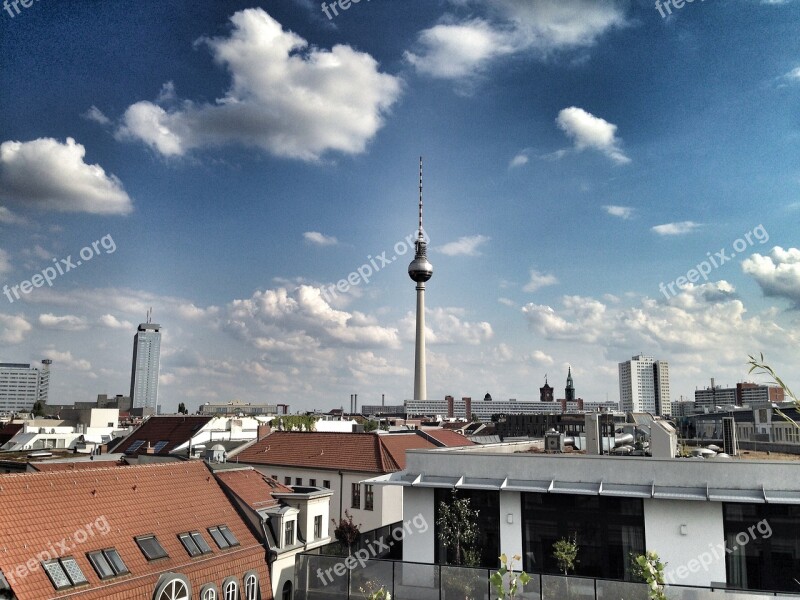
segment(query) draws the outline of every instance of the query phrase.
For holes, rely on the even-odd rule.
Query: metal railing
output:
[[[296,557],[294,600],[363,600],[367,594],[381,587],[387,588],[393,600],[496,600],[497,595],[488,582],[493,569],[438,565],[400,561],[328,556],[313,554],[301,554]],[[648,596],[646,584],[572,576],[533,574],[530,582],[517,597],[521,600],[646,600]],[[799,598],[797,594],[671,585],[665,588],[668,600],[764,600],[768,598]]]

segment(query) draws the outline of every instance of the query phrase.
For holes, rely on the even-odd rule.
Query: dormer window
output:
[[[285,522],[284,542],[284,546],[286,547],[294,545],[295,541],[295,521],[291,520]]]

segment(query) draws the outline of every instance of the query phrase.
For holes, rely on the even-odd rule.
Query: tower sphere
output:
[[[431,277],[433,273],[433,267],[426,257],[425,248],[425,242],[417,242],[417,252],[414,260],[409,264],[408,271],[410,278],[416,282],[427,282]]]

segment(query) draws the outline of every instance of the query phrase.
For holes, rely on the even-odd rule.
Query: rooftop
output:
[[[173,416],[152,416],[117,445],[113,450],[130,455],[138,455],[146,453],[148,446],[154,450],[151,454],[163,456],[169,455],[176,448],[188,442],[198,431],[212,420],[212,416]]]

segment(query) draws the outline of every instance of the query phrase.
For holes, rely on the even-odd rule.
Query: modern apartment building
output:
[[[45,358],[40,369],[30,364],[16,363],[0,363],[0,413],[31,412],[35,403],[40,400],[44,405],[48,402],[51,360]]]
[[[671,401],[669,379],[669,366],[667,361],[661,361],[649,356],[636,355],[631,360],[619,363],[619,374],[620,404],[623,412],[648,412],[656,415],[667,416],[671,415]]]

